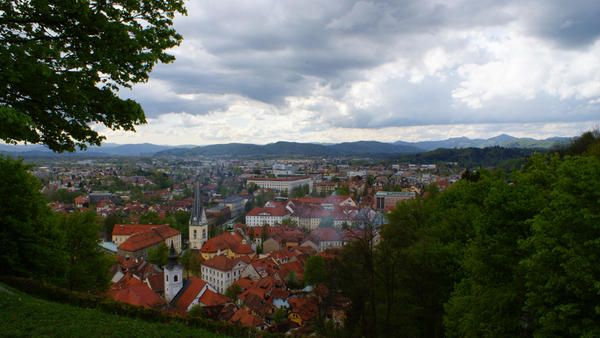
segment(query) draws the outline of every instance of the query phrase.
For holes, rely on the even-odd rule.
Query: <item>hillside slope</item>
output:
[[[0,331],[2,336],[35,336],[70,337],[74,336],[97,337],[183,337],[223,337],[202,329],[187,327],[181,323],[173,322],[166,324],[149,322],[139,319],[134,319],[106,313],[96,309],[79,308],[74,306],[46,301],[8,288],[4,285],[0,284]]]

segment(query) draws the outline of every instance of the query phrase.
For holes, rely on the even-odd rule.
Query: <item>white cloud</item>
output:
[[[111,137],[129,142],[139,139],[171,144],[233,142],[265,143],[280,140],[333,142],[337,140],[364,139],[389,140],[410,137],[428,139],[438,132],[442,136],[484,135],[498,131],[514,134],[523,130],[553,132],[555,123],[583,123],[600,116],[600,25],[593,20],[598,7],[580,3],[548,4],[539,0],[516,1],[475,0],[453,1],[307,1],[299,3],[272,0],[216,2],[198,0],[188,3],[188,16],[176,18],[176,29],[185,36],[182,45],[172,51],[177,57],[176,63],[157,66],[148,83],[137,86],[133,91],[123,90],[120,95],[130,96],[142,104],[150,122],[130,137],[113,133]],[[520,124],[543,123],[536,127],[521,129]]]
[[[458,69],[458,75],[463,79],[458,87],[452,91],[452,96],[459,101],[474,109],[481,108],[497,99],[512,99],[531,100],[541,93],[556,97],[562,100],[569,99],[589,99],[600,96],[600,43],[596,43],[588,49],[571,51],[557,49],[538,39],[520,35],[515,31],[507,31],[503,37],[493,39],[480,34],[478,38],[472,40],[472,48],[478,49],[490,56],[491,61],[482,63],[469,63],[461,65]]]

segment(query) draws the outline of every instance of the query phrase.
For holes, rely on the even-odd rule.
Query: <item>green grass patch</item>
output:
[[[36,298],[0,284],[0,331],[2,336],[24,336],[97,337],[200,337],[225,337],[202,329],[189,327],[179,322],[174,321],[169,323],[153,323],[139,319],[134,319],[106,313],[97,309],[82,308],[65,304],[56,303]]]

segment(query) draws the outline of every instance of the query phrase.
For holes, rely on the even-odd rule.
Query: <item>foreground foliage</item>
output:
[[[46,1],[0,1],[0,103],[0,139],[9,142],[26,141],[32,143],[43,143],[55,151],[74,151],[76,145],[83,150],[88,144],[99,145],[105,137],[98,134],[92,127],[96,122],[112,129],[134,130],[134,126],[146,122],[144,113],[140,105],[133,100],[120,98],[116,93],[120,88],[147,81],[156,62],[169,63],[175,58],[164,51],[179,44],[183,38],[172,28],[175,13],[186,13],[182,0],[155,1],[151,0],[127,1],[83,1],[55,0],[50,3]]]
[[[12,290],[4,291],[0,290],[0,315],[3,319],[0,325],[0,330],[3,336],[43,336],[70,337],[74,336],[101,337],[115,336],[124,337],[138,336],[151,337],[179,337],[183,336],[192,337],[219,337],[221,336],[199,328],[189,327],[181,323],[153,323],[141,319],[137,319],[106,313],[98,309],[90,308],[81,308],[76,306],[51,302]]]
[[[600,134],[586,133],[568,148],[557,153],[532,156],[522,169],[510,173],[481,170],[465,173],[461,180],[442,193],[431,187],[424,198],[403,202],[388,217],[390,222],[381,230],[382,242],[376,247],[368,237],[345,246],[339,262],[339,283],[342,290],[353,302],[347,314],[345,333],[349,336],[386,336],[390,331],[406,337],[545,336],[600,336],[600,206]]]
[[[3,275],[10,275],[35,278],[74,290],[103,292],[108,286],[110,279],[108,268],[113,261],[98,248],[100,226],[96,222],[94,213],[74,213],[67,216],[52,213],[40,191],[41,183],[27,171],[28,167],[9,157],[0,156],[0,196],[5,197],[0,199],[0,218],[2,222],[0,228],[0,257],[3,263],[0,268]]]

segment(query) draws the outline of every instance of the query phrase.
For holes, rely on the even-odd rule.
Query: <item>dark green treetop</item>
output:
[[[0,139],[6,142],[18,142],[43,143],[55,151],[74,151],[76,146],[84,150],[87,144],[99,146],[105,138],[92,129],[92,125],[100,124],[112,129],[134,130],[134,126],[145,123],[145,115],[140,105],[131,99],[120,99],[116,93],[121,87],[131,88],[133,84],[147,81],[151,70],[157,62],[167,63],[174,60],[174,56],[164,51],[179,44],[183,38],[172,27],[174,15],[186,13],[182,0],[142,0],[136,1],[114,0],[81,1],[63,0],[46,1],[42,0],[0,1],[0,86]]]

